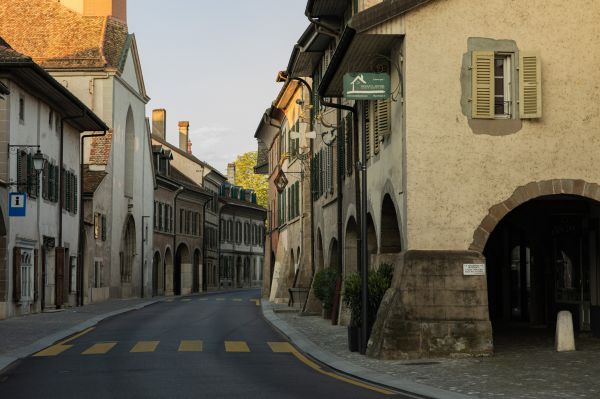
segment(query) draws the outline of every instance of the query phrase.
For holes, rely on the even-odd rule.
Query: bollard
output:
[[[555,341],[556,347],[556,351],[559,352],[576,351],[575,345],[573,321],[571,312],[567,311],[560,311],[557,316],[556,333]]]

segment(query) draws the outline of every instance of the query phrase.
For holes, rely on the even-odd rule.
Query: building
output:
[[[256,170],[269,176],[269,212],[271,216],[268,221],[267,242],[265,250],[268,258],[265,264],[272,266],[264,272],[271,278],[264,280],[263,291],[267,293],[271,301],[278,303],[287,303],[290,299],[290,288],[303,289],[308,290],[313,275],[311,221],[311,165],[309,140],[307,136],[311,126],[311,106],[310,85],[305,81],[287,79],[286,72],[280,72],[276,80],[284,84],[272,106],[262,117],[255,135],[260,144],[259,151],[263,155]]]
[[[80,244],[81,204],[80,142],[84,131],[104,131],[109,128],[94,113],[29,57],[18,53],[0,38],[0,139],[4,144],[0,156],[0,212],[0,319],[33,313],[63,305],[76,305],[82,293],[81,248]],[[26,213],[20,217],[9,217],[9,207],[18,207],[20,201]],[[25,193],[27,198],[14,198],[9,205],[9,194]]]
[[[248,190],[232,184],[235,180],[235,164],[229,164],[228,177],[229,183],[222,185],[219,199],[220,231],[219,256],[220,262],[218,279],[220,289],[242,288],[254,288],[261,287],[264,259],[266,210],[256,203],[256,195],[252,190]]]
[[[178,122],[179,136],[179,146],[173,145],[166,140],[167,122],[167,112],[163,109],[153,110],[152,125],[152,145],[164,153],[162,156],[169,165],[170,171],[176,171],[177,181],[186,183],[185,188],[196,196],[194,201],[190,196],[187,210],[200,215],[200,238],[199,252],[193,251],[193,285],[192,292],[215,290],[219,288],[218,279],[218,267],[219,235],[219,207],[218,196],[222,184],[226,181],[226,177],[210,165],[196,158],[191,152],[191,144],[189,138],[189,122],[185,121]],[[155,265],[161,265],[166,271],[168,263],[173,261],[171,257],[176,255],[169,245],[161,240],[160,244],[155,245]],[[157,190],[157,201],[174,208],[173,201],[168,199],[176,195],[170,187]],[[163,235],[168,234],[164,231],[157,234]],[[159,293],[161,286],[160,282],[157,286]],[[172,181],[176,176],[169,176]],[[165,180],[163,175],[159,181]],[[175,235],[183,233],[175,231]],[[160,212],[159,208],[154,212]]]
[[[84,199],[86,233],[84,243],[84,274],[85,278],[83,302],[88,303],[114,298],[150,295],[152,286],[150,268],[152,260],[152,235],[144,236],[144,231],[152,226],[154,182],[151,145],[146,131],[145,106],[149,99],[146,93],[134,35],[129,33],[126,25],[125,0],[69,0],[62,3],[55,0],[42,0],[33,2],[25,0],[4,1],[0,10],[0,33],[17,50],[28,54],[105,121],[110,128],[106,134],[86,141],[84,145],[85,152]]]
[[[213,199],[212,193],[204,189],[188,178],[170,164],[173,158],[171,150],[160,145],[154,145],[153,149],[155,170],[158,187],[155,194],[154,217],[154,227],[153,282],[153,295],[183,295],[200,292],[203,280],[201,276],[202,262],[202,254],[205,244],[203,226],[205,204]]]
[[[341,198],[341,217],[328,214],[320,185],[315,203],[316,265],[338,265],[344,276],[358,268],[361,212],[365,208],[369,262],[372,268],[384,262],[395,265],[395,280],[378,314],[367,352],[373,357],[396,358],[492,353],[494,334],[530,327],[553,328],[558,310],[571,310],[577,330],[600,335],[600,289],[597,283],[597,260],[598,171],[593,153],[597,112],[594,87],[599,73],[592,60],[597,48],[592,42],[599,10],[580,0],[569,4],[569,19],[565,19],[565,7],[535,0],[510,3],[499,0],[476,3],[466,0],[436,1],[357,1],[309,0],[305,12],[315,26],[316,34],[299,39],[287,71],[288,78],[312,76],[319,103],[316,130],[336,122],[335,168],[322,170],[318,160],[315,172],[322,177],[333,172]],[[386,100],[345,100],[343,77],[347,73],[383,72],[390,75],[391,96]],[[352,165],[361,160],[363,148],[366,153],[367,186],[363,189]],[[312,158],[319,160],[319,133]],[[544,7],[544,13],[531,14],[532,7]],[[367,203],[361,204],[362,190],[366,190]],[[344,310],[341,306],[339,321],[344,322]],[[574,60],[571,54],[588,54]]]

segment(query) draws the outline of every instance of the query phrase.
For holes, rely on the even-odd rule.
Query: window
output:
[[[34,298],[34,253],[33,249],[20,248],[20,273],[21,281],[20,292],[21,300],[33,300]]]
[[[163,220],[163,204],[161,203],[159,203],[158,208],[158,230],[161,231],[163,230],[163,225],[164,227]]]
[[[471,65],[472,76],[471,85],[471,118],[476,119],[514,119],[517,115],[516,103],[519,104],[519,115],[520,119],[541,118],[542,114],[541,89],[541,65],[539,55],[528,52],[520,52],[518,59],[520,67],[517,69],[515,64],[517,59],[515,53],[507,53],[488,51],[473,51]],[[519,79],[519,99],[516,98],[516,92],[514,82],[518,72]]]
[[[101,220],[101,225],[102,225],[101,229],[102,235],[101,237],[102,241],[106,241],[107,237],[106,217],[106,215],[102,215]]]
[[[77,292],[77,257],[73,256],[71,257],[70,258],[70,272],[69,276],[70,282],[70,292],[73,293]]]
[[[99,213],[95,213],[94,216],[94,237],[95,239],[99,239],[101,236],[101,214]]]
[[[94,288],[101,288],[102,286],[103,262],[99,261],[95,261],[94,264]]]
[[[19,122],[22,124],[26,123],[25,122],[25,101],[23,97],[20,97],[19,102]]]

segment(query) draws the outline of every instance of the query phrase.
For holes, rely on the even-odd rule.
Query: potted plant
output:
[[[335,295],[335,286],[338,274],[333,268],[328,268],[320,271],[315,274],[313,285],[314,295],[322,302],[324,313],[324,319],[330,319]]]
[[[344,294],[343,301],[350,311],[351,317],[348,327],[348,344],[350,352],[356,352],[359,348],[361,313],[361,277],[356,273],[352,273],[345,278],[344,285]]]

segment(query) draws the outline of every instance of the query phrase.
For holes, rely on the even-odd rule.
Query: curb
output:
[[[303,334],[276,316],[272,306],[268,301],[263,299],[261,302],[261,309],[264,317],[271,325],[285,336],[296,346],[303,352],[319,362],[327,366],[336,371],[356,379],[380,386],[391,388],[402,394],[412,395],[416,398],[437,399],[474,399],[474,396],[469,396],[450,391],[446,391],[441,389],[418,383],[403,377],[383,375],[372,370],[353,364],[334,355],[322,349],[311,341]]]
[[[0,356],[0,374],[13,363],[20,359],[27,357],[44,349],[62,340],[89,328],[108,318],[132,311],[141,309],[159,302],[163,302],[163,299],[150,301],[126,308],[120,309],[94,317],[81,323],[43,338],[31,344],[12,351]]]

